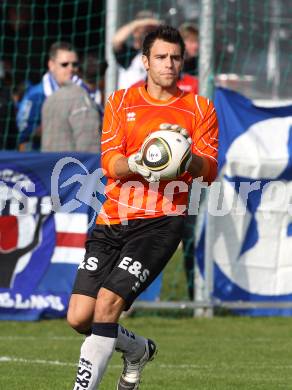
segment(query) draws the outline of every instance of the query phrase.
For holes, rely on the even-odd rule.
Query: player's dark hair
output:
[[[50,59],[54,59],[56,57],[58,50],[61,50],[73,52],[77,53],[75,48],[71,43],[67,42],[59,41],[61,42],[56,42],[51,45],[49,51],[49,57]]]
[[[144,40],[143,45],[142,53],[148,58],[150,57],[150,52],[151,48],[156,40],[160,40],[171,43],[178,44],[180,45],[181,49],[181,56],[183,59],[185,50],[185,45],[183,40],[178,30],[175,28],[171,26],[167,25],[161,25],[156,29],[147,34]]]

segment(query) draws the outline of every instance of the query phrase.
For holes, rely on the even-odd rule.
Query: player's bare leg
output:
[[[156,348],[154,343],[129,331],[117,323],[119,317],[125,306],[124,300],[117,295],[106,289],[101,289],[96,300],[93,298],[77,294],[73,294],[70,301],[67,319],[70,325],[79,333],[88,334],[88,336],[82,344],[78,370],[74,390],[91,390],[96,389],[102,378],[114,350],[116,350],[123,353],[124,364],[124,368],[117,387],[119,390],[128,389],[138,389],[142,369],[149,360],[152,360]]]
[[[96,299],[91,297],[79,294],[72,294],[70,299],[68,311],[67,316],[67,320],[70,326],[74,329],[79,333],[83,334],[90,335],[91,333],[92,322],[94,314],[96,302]]]
[[[74,390],[96,390],[104,374],[110,359],[115,349],[118,333],[118,319],[125,305],[124,300],[116,294],[101,287],[98,294],[95,302],[92,328],[92,332],[90,336],[86,337],[81,347],[80,359],[75,383]],[[74,327],[80,330],[84,330],[87,324],[86,322],[89,318],[89,310],[77,309],[76,309],[78,298],[77,296],[71,303],[71,311],[69,311],[68,320]],[[93,302],[85,299],[83,302],[89,303],[87,309],[91,306]]]

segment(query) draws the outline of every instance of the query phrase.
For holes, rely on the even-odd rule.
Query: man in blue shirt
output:
[[[76,74],[78,69],[78,56],[75,49],[70,43],[64,42],[55,42],[50,48],[49,52],[48,71],[43,77],[41,82],[29,88],[20,103],[17,115],[17,124],[19,132],[19,150],[22,151],[40,150],[41,120],[41,110],[45,99],[52,94],[64,84],[70,80],[77,84],[81,83],[81,81]]]

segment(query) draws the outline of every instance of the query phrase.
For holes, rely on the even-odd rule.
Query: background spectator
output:
[[[191,74],[197,76],[198,74],[198,66],[199,44],[199,34],[198,30],[196,26],[187,22],[182,24],[179,28],[180,33],[184,41],[185,45],[185,54],[184,61],[183,72]]]
[[[178,85],[180,89],[186,92],[191,92],[198,93],[198,77],[197,79],[198,71],[198,59],[199,43],[198,30],[193,24],[189,23],[184,23],[180,26],[179,30],[184,41],[185,45],[185,50],[184,63],[182,71],[180,77],[178,81]]]
[[[49,52],[48,71],[43,77],[40,83],[29,88],[20,103],[17,115],[17,125],[20,133],[19,138],[20,145],[19,149],[22,151],[39,150],[40,146],[40,139],[41,129],[40,125],[41,119],[41,110],[45,99],[59,89],[59,87],[71,79],[77,83],[81,81],[76,74],[78,67],[78,57],[75,49],[70,43],[64,42],[55,42],[50,48]]]
[[[42,151],[79,151],[100,152],[101,107],[100,109],[101,93],[97,86],[98,63],[95,56],[91,55],[84,58],[82,65],[82,81],[80,85],[75,84],[69,80],[57,91],[49,97],[44,103],[42,111],[42,128],[41,147]]]
[[[144,10],[137,13],[136,19],[130,22],[118,29],[113,39],[113,47],[116,59],[119,65],[120,65],[118,81],[118,89],[122,88],[126,88],[138,81],[146,78],[146,73],[141,60],[141,49],[143,41],[145,35],[156,27],[161,23],[152,11]],[[130,43],[130,39],[133,41]]]
[[[95,103],[99,112],[103,116],[104,97],[104,93],[105,73],[108,65],[105,59],[103,60],[98,60],[98,54],[95,52],[89,52],[85,57],[84,55],[82,62],[80,71],[82,76],[81,81],[79,85],[85,89],[88,93],[91,98]]]

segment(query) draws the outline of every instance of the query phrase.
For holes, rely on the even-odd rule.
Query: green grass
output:
[[[188,300],[187,289],[187,283],[183,263],[183,256],[182,249],[179,247],[165,268],[163,272],[163,280],[160,298],[162,300],[169,301],[178,300]]]
[[[124,319],[122,323],[128,328],[152,338],[158,342],[159,350],[156,360],[148,365],[145,369],[141,390],[215,390],[292,389],[292,339],[291,335],[292,321],[288,318],[263,318],[217,317],[213,319],[174,318],[149,317]],[[82,337],[74,333],[63,320],[53,320],[31,323],[9,322],[0,322],[0,389],[15,390],[72,390]],[[121,370],[121,358],[115,353],[99,390],[115,390],[115,384]]]

